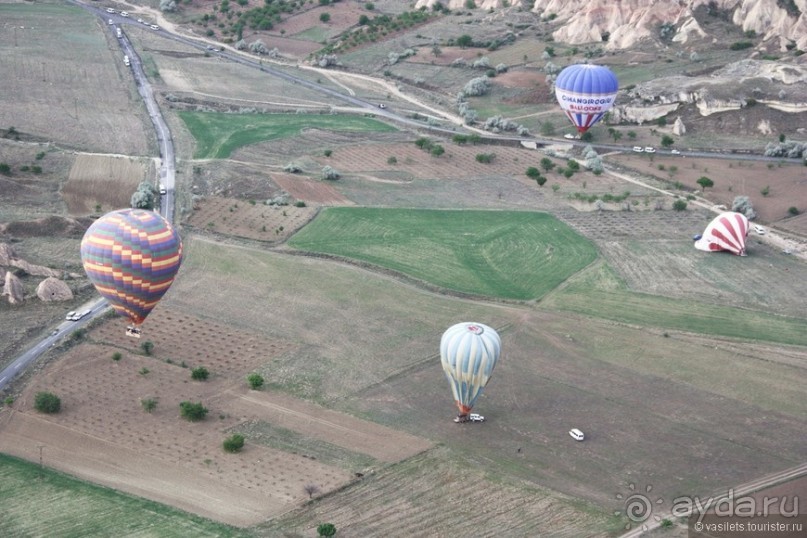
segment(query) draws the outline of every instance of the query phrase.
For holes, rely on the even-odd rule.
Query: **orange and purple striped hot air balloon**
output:
[[[136,328],[142,323],[173,282],[182,261],[182,245],[180,237],[168,221],[156,212],[142,209],[123,209],[108,213],[93,223],[88,229],[81,242],[81,257],[86,274],[97,290],[111,305],[117,313],[129,319]]]

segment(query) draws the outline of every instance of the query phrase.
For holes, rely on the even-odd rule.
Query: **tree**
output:
[[[495,158],[495,154],[491,153],[486,153],[488,154],[482,153],[484,154],[477,154],[475,158],[477,162],[488,164],[492,162]]]
[[[161,0],[159,6],[161,11],[166,12],[175,12],[177,8],[175,0]]]
[[[137,189],[133,194],[130,200],[130,204],[132,208],[137,208],[150,210],[154,209],[158,193],[157,188],[151,183],[147,181],[143,181],[139,185]]]
[[[247,376],[247,381],[251,389],[256,390],[260,389],[264,383],[264,378],[260,374],[252,373]]]
[[[686,201],[682,199],[677,199],[674,203],[673,201],[672,208],[676,211],[682,211],[686,210],[687,206],[688,205]]]
[[[666,148],[674,144],[674,139],[670,136],[666,134],[662,136],[661,141],[661,145]]]
[[[489,92],[491,84],[488,77],[484,76],[472,79],[464,86],[463,93],[467,96],[479,96],[484,95]]]
[[[457,38],[456,43],[459,47],[464,49],[473,45],[473,38],[467,34],[463,34]]]
[[[59,412],[61,407],[61,402],[59,397],[52,393],[48,392],[38,392],[35,396],[34,405],[35,409],[40,412],[50,414],[54,414]]]
[[[11,169],[10,165],[4,162],[3,162],[1,163],[0,164],[0,174],[6,175],[10,175],[11,173]]]
[[[435,156],[439,157],[445,153],[445,149],[441,145],[437,144],[435,144],[431,149],[430,153],[434,156]]]
[[[545,176],[540,176],[536,178],[536,181],[539,186],[543,186],[546,183],[547,179]]]
[[[191,374],[191,378],[194,380],[204,381],[208,379],[209,375],[208,369],[202,366],[192,369]]]
[[[363,14],[362,14],[359,19],[358,24],[361,26],[367,25],[368,24],[370,20],[368,16]]]
[[[795,216],[800,214],[800,210],[795,206],[792,206],[788,208],[788,214],[792,216]]]
[[[701,176],[696,182],[698,184],[704,189],[709,188],[714,186],[714,182],[709,178],[705,176]]]
[[[152,353],[154,348],[154,344],[150,341],[146,341],[141,344],[141,348],[143,351],[145,355],[150,356]]]
[[[145,412],[150,413],[156,408],[157,404],[157,400],[153,398],[141,399],[141,405]]]
[[[732,205],[732,211],[741,213],[745,215],[749,220],[753,220],[757,215],[748,196],[738,196],[733,199]]]
[[[323,180],[338,180],[340,177],[340,173],[331,167],[330,166],[326,166],[322,168],[321,176]]]
[[[194,403],[189,401],[184,401],[180,403],[180,411],[181,417],[192,422],[203,420],[208,412],[208,410],[203,406],[201,402]]]
[[[223,449],[228,452],[234,453],[239,451],[243,448],[245,441],[244,435],[239,434],[234,434],[223,441]]]
[[[328,523],[325,523],[318,525],[317,530],[319,537],[331,537],[335,535],[337,530],[334,524]]]
[[[330,17],[331,18],[329,13],[323,13],[319,15],[319,20],[324,23],[328,23],[330,21]]]
[[[304,486],[304,490],[309,496],[309,498],[312,498],[314,494],[319,493],[320,489],[318,485],[311,483],[309,483]]]
[[[583,141],[589,142],[593,140],[593,133],[590,131],[586,131],[580,135],[580,140]]]
[[[539,169],[535,167],[530,166],[532,167],[528,167],[525,173],[528,177],[532,179],[536,179],[541,176]]]
[[[546,171],[550,171],[551,170],[555,167],[555,163],[549,158],[545,157],[541,159],[540,164],[542,168]]]

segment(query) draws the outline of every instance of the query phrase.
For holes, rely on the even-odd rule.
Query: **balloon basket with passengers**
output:
[[[458,414],[454,419],[454,423],[483,422],[484,417],[471,411],[478,398],[491,378],[493,370],[501,355],[501,340],[496,331],[487,325],[473,322],[463,322],[452,326],[442,335],[440,346],[441,363],[450,386],[458,409]]]
[[[174,281],[182,260],[182,243],[178,233],[165,218],[153,211],[142,209],[123,209],[110,212],[98,219],[88,228],[81,242],[81,258],[86,274],[97,290],[109,303],[116,312],[129,320],[125,335],[137,338],[141,338],[141,325]]]

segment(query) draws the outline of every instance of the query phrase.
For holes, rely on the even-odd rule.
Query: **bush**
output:
[[[430,152],[433,156],[437,156],[438,157],[444,154],[445,150],[442,145],[436,144],[431,148]]]
[[[472,79],[464,86],[463,93],[467,96],[479,96],[484,95],[489,92],[491,84],[488,77],[484,76]]]
[[[528,167],[525,173],[529,178],[533,179],[537,179],[541,175],[539,170],[535,167]]]
[[[209,375],[209,371],[205,367],[201,366],[191,370],[191,378],[194,380],[204,381],[208,379]]]
[[[148,356],[152,354],[154,348],[154,344],[150,341],[146,341],[141,344],[141,348],[144,354]]]
[[[157,400],[153,398],[149,398],[141,400],[141,405],[145,412],[150,413],[156,408],[157,404]]]
[[[243,435],[239,434],[234,434],[228,438],[224,440],[223,445],[223,449],[228,452],[234,453],[239,451],[243,448],[245,439]]]
[[[495,154],[491,153],[487,154],[477,154],[476,157],[476,161],[482,163],[488,164],[492,162],[495,158]]]
[[[788,208],[788,214],[792,216],[795,216],[800,214],[800,212],[798,208],[794,206],[792,206]]]
[[[334,524],[328,523],[325,523],[318,525],[317,530],[318,535],[322,537],[333,537],[336,533],[336,528]]]
[[[391,165],[395,165],[398,162],[396,157],[394,156],[389,156],[387,160],[387,164]]]
[[[113,361],[118,361],[122,358],[122,354],[119,352],[114,352],[111,357]]]
[[[323,180],[337,180],[341,177],[339,172],[329,166],[326,166],[322,168],[321,176]]]
[[[35,396],[34,406],[36,410],[43,413],[52,414],[59,413],[61,406],[61,402],[59,397],[52,393],[48,392],[38,392]]]
[[[180,402],[180,413],[182,418],[192,422],[203,420],[208,412],[208,410],[203,406],[201,402],[194,403],[187,401]]]
[[[252,373],[247,376],[247,381],[251,389],[256,390],[260,389],[264,383],[264,378],[260,374]]]
[[[673,201],[672,208],[676,211],[682,211],[686,210],[687,206],[688,205],[686,201],[681,199],[679,199],[674,202]]]

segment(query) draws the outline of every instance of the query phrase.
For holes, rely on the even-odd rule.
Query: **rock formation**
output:
[[[683,122],[680,117],[677,117],[672,130],[674,135],[681,136],[686,133],[686,128]]]
[[[68,285],[63,281],[53,277],[48,277],[39,284],[36,291],[37,296],[43,301],[64,301],[73,299],[73,294]]]
[[[12,304],[18,304],[23,302],[24,298],[24,291],[23,286],[19,278],[10,271],[5,274],[5,284],[1,295],[8,296],[8,301]]]

